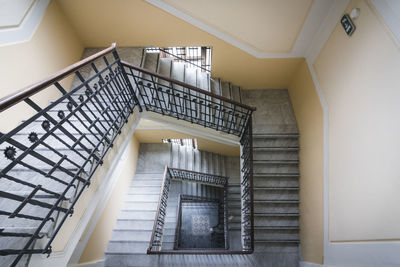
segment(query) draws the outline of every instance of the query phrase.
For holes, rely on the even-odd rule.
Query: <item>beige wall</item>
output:
[[[49,5],[44,16],[30,40],[26,42],[10,45],[0,47],[0,56],[1,60],[0,69],[0,96],[1,98],[27,86],[43,79],[61,69],[79,60],[83,50],[83,44],[69,23],[60,7],[56,2],[52,1]],[[9,129],[17,124],[22,118],[27,117],[27,113],[32,114],[31,108],[27,108],[26,104],[22,103],[12,108],[9,112],[2,112],[0,115],[0,129]],[[45,104],[59,95],[56,89],[52,87],[52,90],[47,90],[34,98],[41,104]],[[67,79],[63,84],[67,89],[71,82],[71,79]]]
[[[400,75],[400,46],[369,2],[358,0],[352,0],[346,11],[358,6],[362,12],[355,22],[357,29],[351,37],[346,36],[341,26],[337,25],[318,57],[314,65],[320,85],[327,102],[329,111],[328,140],[329,218],[329,241],[355,241],[400,239],[400,215],[395,208],[400,201],[400,184],[398,162],[400,155],[400,126],[399,121],[400,107],[399,103],[400,95],[399,79]]]
[[[103,160],[103,165],[98,168],[92,177],[90,186],[86,188],[74,207],[74,213],[72,217],[68,217],[52,244],[53,251],[64,251],[70,239],[79,228],[81,221],[83,221],[88,210],[90,203],[93,203],[93,200],[101,185],[107,181],[103,180],[110,175],[109,171],[118,155],[119,151],[126,138],[130,138],[129,133],[134,125],[137,123],[138,111],[131,115],[127,124],[123,127],[120,135],[115,139],[113,148],[108,151]],[[136,166],[134,161],[132,165]]]
[[[295,114],[300,134],[299,142],[300,146],[300,198],[301,202],[300,207],[300,230],[301,250],[302,256],[304,261],[323,264],[323,238],[324,234],[323,223],[323,197],[324,181],[323,172],[324,168],[323,153],[323,111],[310,73],[305,60],[296,73],[288,88],[289,93]]]
[[[67,15],[82,39],[86,47],[104,47],[115,41],[120,46],[175,46],[208,45],[213,46],[213,75],[248,89],[286,89],[293,74],[301,62],[301,58],[285,59],[258,59],[227,43],[141,0],[116,0],[112,1],[102,0],[88,0],[84,1],[74,0],[57,0]]]
[[[215,153],[228,156],[240,156],[240,146],[233,146],[219,143],[211,141],[206,139],[200,138],[186,134],[171,130],[137,130],[136,135],[140,143],[161,143],[161,139],[197,139],[198,145],[198,149],[201,150]]]
[[[109,240],[123,204],[124,199],[136,170],[139,150],[139,141],[134,134],[127,147],[128,151],[126,162],[122,170],[121,174],[99,219],[91,235],[79,261],[80,262],[89,262],[103,259],[107,246]]]

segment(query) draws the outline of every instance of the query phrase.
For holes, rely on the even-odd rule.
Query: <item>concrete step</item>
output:
[[[171,71],[173,59],[171,58],[160,58],[157,72],[162,75],[169,77],[171,76]]]
[[[232,100],[236,101],[241,103],[242,101],[241,90],[239,86],[235,86],[235,85],[231,87],[231,96]]]
[[[160,183],[160,185],[138,186],[130,187],[128,193],[129,194],[137,194],[141,195],[144,191],[145,192],[149,194],[158,194],[160,193],[161,185]]]
[[[208,72],[204,72],[199,69],[196,69],[197,73],[197,87],[206,91],[210,92],[210,77]]]
[[[150,220],[140,220],[134,219],[136,220],[126,219],[117,219],[116,224],[114,229],[117,230],[152,230],[153,228],[154,223],[154,219]]]
[[[157,209],[158,201],[153,201],[155,202],[143,202],[139,203],[135,202],[126,202],[124,203],[122,208],[123,210],[142,211],[154,211]]]
[[[115,240],[115,241],[119,240],[126,241],[136,241],[149,242],[152,234],[152,231],[148,230],[147,231],[141,230],[131,230],[133,229],[127,230],[120,230],[114,229],[112,233],[112,235],[111,240]]]
[[[253,134],[253,147],[276,147],[280,148],[287,147],[298,147],[299,145],[298,138],[299,134]]]
[[[149,220],[154,220],[156,213],[156,211],[146,211],[128,210],[121,210],[120,214],[118,218],[121,219],[135,219],[144,220],[142,219]]]
[[[253,160],[257,161],[262,160],[266,160],[270,161],[274,160],[276,161],[295,160],[299,160],[298,152],[297,149],[279,148],[280,149],[275,148],[271,149],[272,148],[255,148],[253,151]]]
[[[146,52],[144,60],[144,64],[143,66],[144,68],[153,72],[157,72],[158,67],[158,63],[160,54],[158,53],[150,53]]]
[[[221,95],[221,82],[219,78],[211,78],[210,81],[210,85],[211,91],[212,93],[217,95]]]
[[[298,188],[279,188],[275,187],[271,188],[263,188],[257,187],[259,188],[254,188],[254,199],[257,200],[299,200]]]
[[[130,194],[126,195],[125,201],[130,202],[155,202],[159,200],[159,194],[139,194],[131,195],[133,194]],[[144,191],[143,193],[145,193]]]
[[[147,241],[137,241],[117,240],[110,240],[108,244],[107,251],[107,253],[111,253],[115,252],[122,253],[146,253],[147,249],[149,246],[149,242]]]

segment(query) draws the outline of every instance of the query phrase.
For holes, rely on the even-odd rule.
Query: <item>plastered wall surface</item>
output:
[[[300,231],[301,249],[302,257],[304,261],[323,264],[323,235],[324,231],[323,216],[324,212],[323,201],[324,177],[323,146],[323,111],[310,73],[305,60],[299,68],[296,73],[288,88],[290,98],[295,114],[300,134],[299,140],[300,150],[299,154],[300,160],[300,172],[301,176],[299,180],[300,184]]]
[[[354,21],[357,28],[351,37],[347,36],[341,26],[337,25],[314,63],[315,70],[329,109],[328,141],[329,235],[329,242],[348,241],[398,240],[400,236],[400,215],[394,207],[400,200],[400,181],[397,161],[400,157],[400,127],[398,116],[400,109],[399,101],[400,97],[399,83],[400,71],[400,46],[369,1],[354,0],[350,2],[347,12],[356,7],[361,9],[360,17]]]
[[[0,68],[0,98],[9,95],[26,86],[33,84],[66,67],[74,63],[80,59],[83,49],[83,43],[69,23],[62,10],[56,2],[52,1],[49,5],[38,27],[29,41],[12,45],[0,46],[0,57],[1,61]],[[24,103],[20,103],[9,110],[0,114],[0,130],[9,130],[16,126],[22,119],[34,114],[33,109],[29,107]],[[59,95],[57,88],[50,88],[32,98],[38,103],[44,106],[51,100],[56,99]],[[69,89],[73,77],[63,80],[62,85]]]
[[[139,141],[134,134],[127,147],[128,153],[126,157],[126,161],[120,176],[100,217],[86,245],[79,262],[89,262],[103,259],[105,251],[106,251],[108,242],[111,237],[112,231],[113,230],[125,197],[135,173],[138,159],[139,149]]]

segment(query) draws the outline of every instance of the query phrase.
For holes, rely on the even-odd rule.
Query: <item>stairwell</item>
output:
[[[244,90],[221,79],[212,77],[208,73],[188,67],[183,63],[174,61],[170,58],[160,58],[160,53],[147,53],[143,50],[141,62],[142,66],[148,69],[173,78],[236,101],[257,107],[258,111],[254,113],[253,131],[254,163],[254,193],[255,253],[251,255],[234,255],[226,256],[208,255],[208,257],[199,255],[164,255],[160,256],[139,254],[149,266],[177,266],[180,260],[192,266],[212,263],[218,265],[237,264],[241,266],[298,266],[299,256],[299,200],[298,137],[298,132],[294,116],[286,90]],[[229,177],[229,225],[231,250],[240,249],[240,179],[239,172],[233,172],[230,166],[239,166],[239,159],[224,159],[219,155],[206,152],[202,153],[182,146],[172,145],[170,163],[172,167],[224,175]],[[117,256],[107,252],[106,257],[106,266],[129,266],[137,259],[129,254]],[[176,225],[176,218],[168,217],[166,229],[171,235]],[[198,184],[187,185],[186,191],[193,193],[201,191]]]
[[[229,177],[229,224],[230,250],[240,249],[240,160],[236,157],[228,157],[204,151],[195,150],[171,144],[141,145],[141,152],[137,170],[116,225],[105,256],[107,266],[202,266],[212,264],[219,266],[229,265],[244,266],[298,266],[299,256],[299,208],[298,131],[286,90],[244,90],[219,78],[212,77],[209,73],[187,67],[184,63],[174,61],[170,58],[160,58],[160,53],[146,53],[145,48],[118,48],[119,55],[124,60],[221,96],[243,103],[257,107],[253,122],[254,171],[255,252],[251,255],[147,255],[146,251],[149,243],[159,196],[164,166],[167,164],[173,167],[221,175]],[[179,192],[202,195],[212,194],[206,187],[195,183],[186,183],[184,188],[180,187]],[[15,231],[22,227],[25,233],[30,226],[24,219],[14,220],[10,225],[5,217],[0,217],[0,223],[3,229],[11,228]],[[32,187],[12,187],[10,181],[2,179],[0,185],[5,191],[14,190],[19,192]],[[57,184],[42,175],[35,184],[48,184],[57,193]],[[41,135],[45,133],[43,129],[43,120],[38,120],[31,130]],[[54,156],[54,150],[63,150],[55,144],[53,148],[43,147],[43,153],[48,157]],[[40,208],[27,206],[23,213],[30,215],[40,215]],[[173,229],[176,224],[176,217],[170,215],[167,219],[167,231]],[[14,237],[2,237],[1,244],[13,247]],[[30,131],[20,134],[21,142],[28,144]],[[83,143],[95,140],[96,136],[88,132]],[[53,226],[49,220],[41,235],[50,232]],[[66,169],[74,170],[73,164],[66,161],[62,163]],[[0,257],[6,267],[13,257]],[[80,133],[80,129],[70,125],[67,131]],[[100,49],[86,49],[85,57]],[[51,203],[51,198],[44,194],[42,202]],[[50,116],[59,120],[60,114],[52,111]],[[16,208],[8,203],[0,203],[1,206],[10,206],[10,212]],[[96,119],[96,114],[89,113],[89,119]],[[107,118],[100,118],[98,123],[103,123]],[[76,96],[86,93],[83,88]],[[62,106],[68,112],[66,101]],[[15,172],[28,172],[24,168]],[[76,121],[75,126],[85,122]],[[6,147],[0,147],[4,154]],[[71,156],[72,161],[80,159]],[[41,198],[39,193],[34,198]],[[8,160],[2,159],[1,163]],[[75,79],[74,83],[80,82]],[[168,235],[171,239],[172,233]]]

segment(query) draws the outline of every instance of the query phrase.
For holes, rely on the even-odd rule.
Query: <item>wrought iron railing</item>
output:
[[[252,119],[250,118],[240,142],[241,144],[241,217],[242,221],[241,228],[242,240],[242,244],[243,250],[254,251],[254,214],[253,191],[253,158]]]
[[[157,47],[150,47],[146,48],[146,52],[159,52],[161,57],[168,57],[172,58],[176,62],[181,62],[186,63],[189,67],[193,67],[201,69],[202,71],[211,72],[212,47],[202,47],[163,47],[165,48]]]
[[[172,117],[219,131],[238,136],[241,136],[255,108],[246,105],[192,86],[165,76],[158,74],[152,72],[123,61],[122,63],[129,80],[134,86],[135,93],[137,94],[141,104],[146,110]]]
[[[171,180],[177,180],[200,183],[223,187],[224,193],[223,201],[224,211],[224,230],[225,248],[228,249],[229,245],[228,213],[227,206],[227,194],[228,178],[223,176],[216,175],[174,168],[169,168],[167,165],[165,168],[162,186],[160,192],[158,207],[156,212],[152,234],[147,252],[149,254],[183,254],[187,253],[192,254],[197,253],[201,254],[214,253],[227,253],[226,251],[210,250],[187,250],[183,251],[179,250],[162,250],[163,233],[165,221],[168,202],[169,188],[170,188]]]
[[[68,216],[72,215],[74,207],[84,190],[89,186],[94,173],[102,163],[107,152],[135,109],[151,111],[241,137],[243,143],[251,132],[251,118],[254,108],[121,61],[114,45],[57,73],[47,79],[0,100],[0,110],[2,114],[9,112],[12,106],[26,104],[34,110],[35,114],[7,133],[0,133],[0,149],[5,156],[0,161],[0,243],[4,244],[11,237],[22,242],[9,242],[21,245],[17,247],[0,247],[0,256],[9,257],[12,267],[26,254],[51,253],[51,245]],[[163,190],[168,192],[169,180],[173,177],[184,180],[201,179],[205,183],[224,185],[222,178],[190,173],[175,169],[166,170]],[[161,193],[155,228],[150,250],[156,250],[162,237],[164,206],[167,200]],[[43,104],[37,101],[37,94],[56,90],[62,95],[49,104]],[[244,186],[250,183],[243,192],[252,191],[251,179],[252,173],[247,167],[242,170],[249,178],[243,179]],[[69,80],[73,79],[71,90],[67,88]],[[34,246],[39,239],[42,246]]]
[[[1,227],[0,232],[0,255],[8,257],[7,265],[15,266],[25,254],[51,253],[51,244],[68,216],[73,214],[74,207],[84,190],[88,187],[97,168],[103,164],[103,159],[138,104],[133,89],[127,80],[117,53],[115,43],[112,46],[59,72],[48,79],[24,89],[13,95],[0,100],[0,110],[5,113],[11,106],[24,103],[34,110],[35,114],[7,133],[0,133],[0,148],[3,152],[4,158],[0,160],[0,223]],[[35,94],[42,91],[49,92],[53,90],[60,92],[61,96],[53,102],[43,107],[36,101]],[[71,90],[62,85],[71,76],[75,76]],[[34,243],[40,239],[45,241],[43,247],[36,248]],[[7,241],[15,247],[3,247]]]

